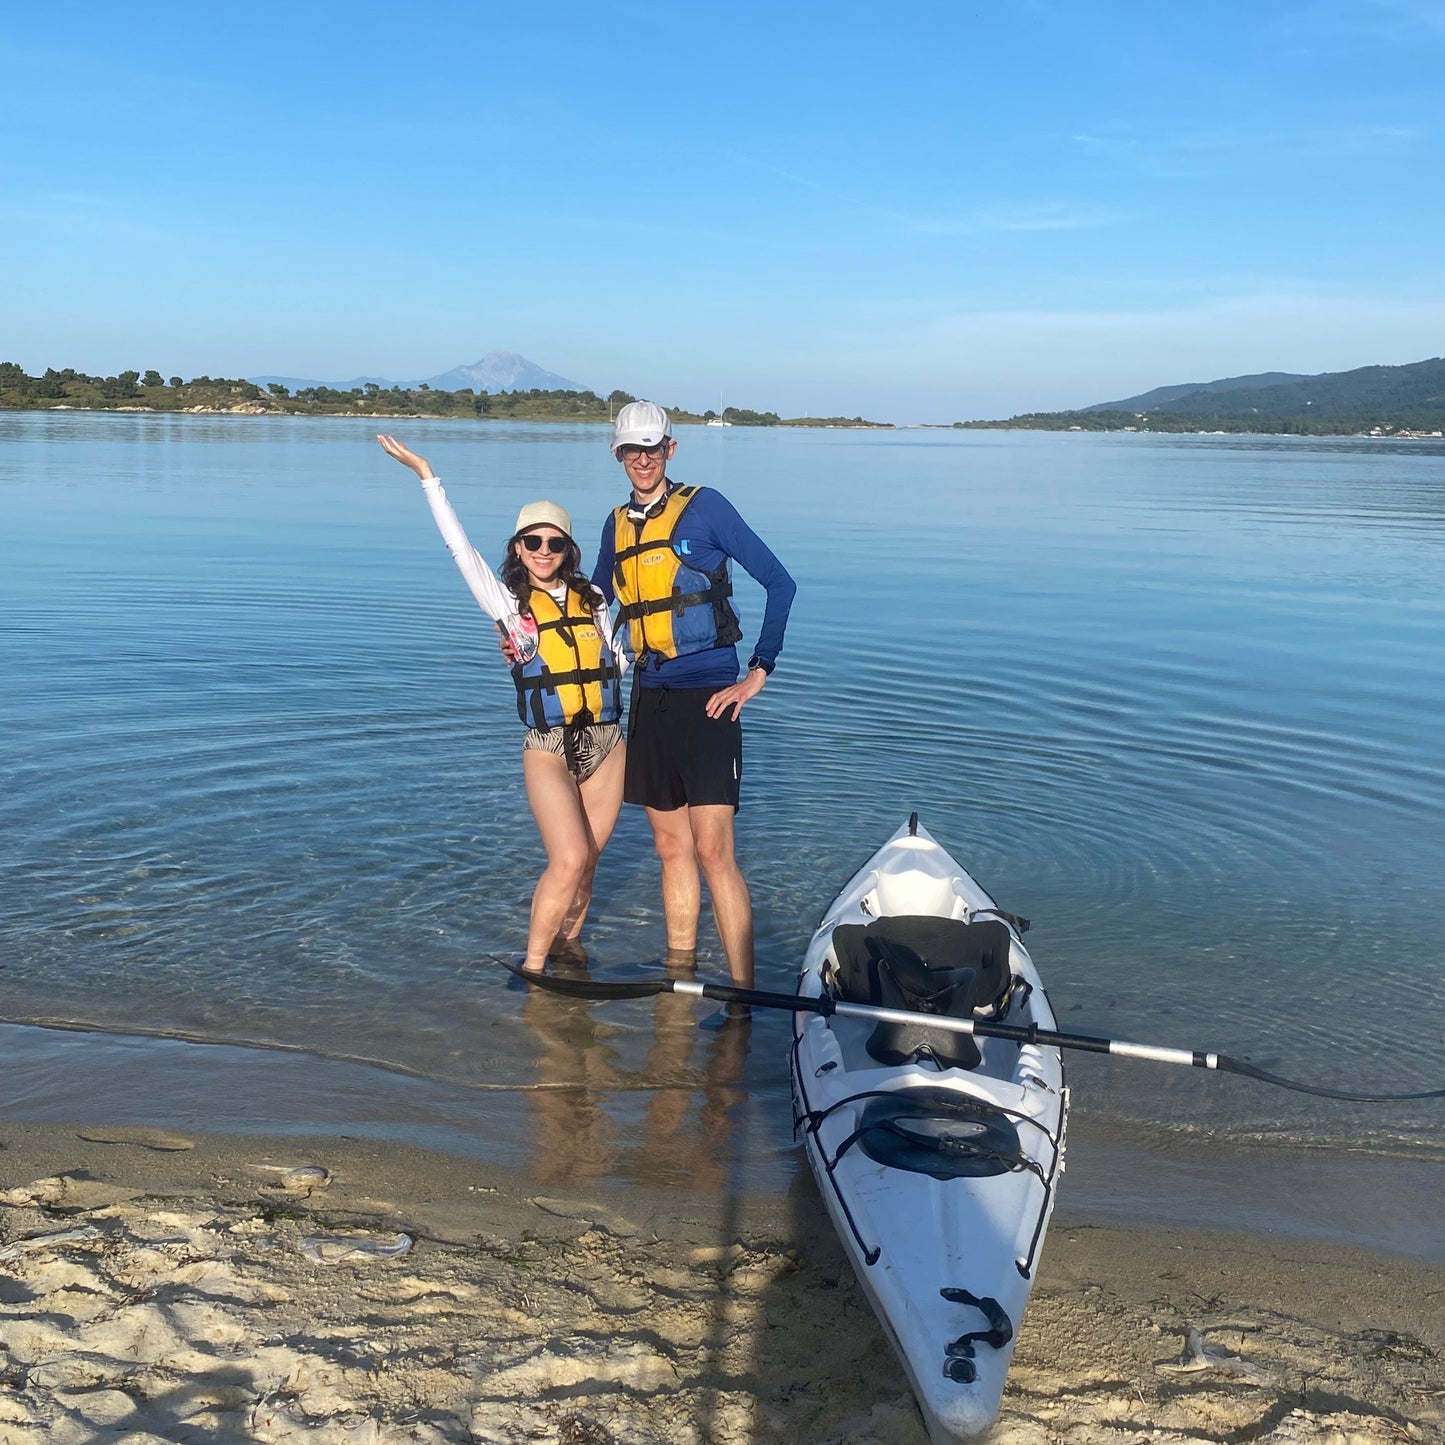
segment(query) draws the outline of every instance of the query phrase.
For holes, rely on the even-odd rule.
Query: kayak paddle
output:
[[[601,1001],[650,997],[669,992],[795,1013],[808,1012],[828,1017],[834,1014],[878,1022],[925,1023],[930,1028],[1027,1044],[1066,1048],[1235,1074],[1294,1091],[1342,1101],[1389,1103],[1445,1097],[1445,1089],[1399,1094],[1359,1094],[1315,1086],[1283,1078],[1228,1055],[1132,1043],[1097,1036],[1040,1029],[1035,1025],[1021,1026],[847,1002],[830,997],[770,992],[671,977],[636,980],[600,981],[527,971],[493,954],[490,959],[533,986],[570,997]]]

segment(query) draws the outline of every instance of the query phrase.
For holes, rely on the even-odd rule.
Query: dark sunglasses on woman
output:
[[[547,551],[552,554],[559,555],[565,552],[569,544],[569,539],[563,536],[555,536],[543,537],[537,534],[525,534],[520,537],[520,541],[529,552],[537,552],[545,545]]]

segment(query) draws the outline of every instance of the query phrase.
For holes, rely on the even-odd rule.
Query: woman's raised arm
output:
[[[491,568],[471,544],[438,479],[426,459],[413,452],[393,436],[381,434],[376,438],[386,453],[413,471],[423,484],[423,492],[442,537],[476,602],[494,620],[509,626],[515,619],[518,606],[515,597],[500,581]]]

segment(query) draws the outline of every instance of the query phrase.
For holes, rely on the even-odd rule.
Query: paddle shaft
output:
[[[1127,1058],[1210,1069],[1219,1067],[1218,1055],[1187,1050],[1146,1045],[1088,1035],[1057,1032],[1033,1025],[1021,1026],[840,1001],[829,997],[759,991],[691,980],[666,980],[672,992],[728,1002],[830,1016],[834,1014],[878,1022],[921,1025],[946,1031],[1007,1040],[1018,1044],[1078,1049]]]
[[[668,977],[634,981],[599,981],[534,974],[493,955],[493,960],[531,985],[572,997],[596,1000],[649,998],[667,992],[790,1012],[810,1012],[825,1017],[835,1014],[877,1022],[894,1022],[1005,1040],[1018,1044],[1074,1049],[1145,1061],[1186,1066],[1238,1075],[1312,1096],[1352,1102],[1393,1103],[1445,1098],[1445,1089],[1391,1094],[1366,1094],[1312,1085],[1284,1078],[1225,1054],[1137,1044],[1092,1035],[1063,1033],[1030,1025],[1023,1026],[852,1003],[827,996],[776,993]]]

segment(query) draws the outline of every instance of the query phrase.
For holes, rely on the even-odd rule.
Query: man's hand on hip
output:
[[[715,719],[722,718],[731,708],[731,716],[729,720],[736,721],[744,704],[756,696],[762,689],[766,681],[767,675],[762,668],[753,668],[737,683],[712,695],[705,706],[708,717]]]

